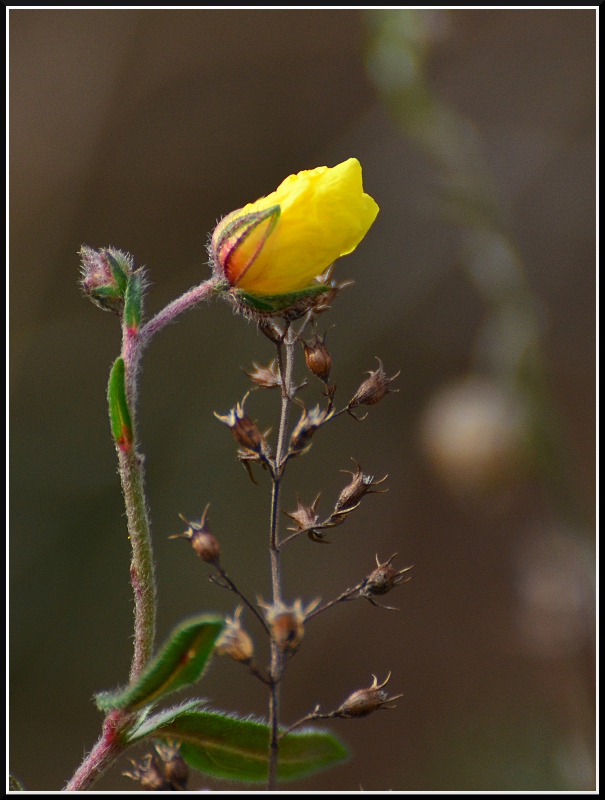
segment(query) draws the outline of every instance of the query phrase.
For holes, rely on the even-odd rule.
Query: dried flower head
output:
[[[274,359],[268,366],[264,367],[260,366],[253,362],[254,371],[250,372],[244,370],[245,374],[260,388],[275,388],[281,386],[281,379],[277,367],[277,363]]]
[[[309,410],[303,407],[303,412],[291,435],[288,454],[291,455],[299,455],[306,451],[311,445],[311,439],[317,429],[331,419],[334,414],[334,410],[322,409],[318,405]]]
[[[169,539],[180,538],[185,538],[189,540],[194,550],[197,554],[204,562],[212,564],[219,564],[220,548],[218,540],[210,532],[207,523],[207,514],[210,504],[207,504],[200,521],[189,521],[181,514],[179,514],[180,518],[189,526],[185,532],[168,537]]]
[[[373,600],[373,596],[386,594],[401,583],[406,582],[411,578],[404,579],[403,575],[409,571],[412,567],[407,567],[401,570],[396,570],[389,565],[398,553],[394,553],[385,563],[381,563],[376,555],[377,567],[364,580],[359,596],[364,597],[370,601],[373,605],[380,605]],[[389,606],[385,608],[396,610]]]
[[[226,617],[225,621],[226,625],[216,644],[215,651],[218,655],[227,655],[236,661],[246,664],[250,664],[252,660],[254,651],[253,643],[249,635],[242,628],[240,619],[243,609],[243,605],[239,605],[236,609],[232,617]]]
[[[301,599],[296,599],[292,605],[288,606],[280,602],[268,604],[259,599],[258,603],[264,609],[267,622],[273,638],[282,652],[292,654],[297,650],[304,635],[304,624],[306,617],[321,603],[318,597],[304,609]]]
[[[240,403],[230,410],[228,414],[223,416],[214,412],[215,417],[228,426],[232,432],[236,440],[245,450],[254,452],[264,457],[268,457],[270,453],[269,446],[265,438],[245,412],[244,407],[245,402],[250,393],[248,392]]]
[[[345,474],[350,474],[352,478],[349,484],[343,488],[336,503],[335,508],[337,512],[349,511],[356,507],[365,495],[371,493],[385,493],[387,489],[378,490],[374,488],[384,482],[388,476],[385,475],[382,479],[375,481],[373,476],[362,472],[361,466],[353,459],[357,468],[355,472],[347,470],[342,470]]]
[[[398,390],[389,388],[389,384],[399,376],[400,370],[394,376],[387,378],[381,361],[378,357],[379,367],[377,370],[368,372],[369,376],[360,386],[348,405],[347,410],[350,411],[355,408],[362,405],[376,405],[388,392],[397,392]]]
[[[373,675],[373,684],[368,688],[358,690],[350,695],[339,708],[334,715],[344,718],[363,717],[381,708],[390,709],[395,708],[395,706],[386,704],[402,697],[402,694],[391,697],[382,689],[390,679],[391,673],[389,674],[383,683],[379,685],[376,676]]]
[[[297,509],[293,512],[282,512],[296,522],[295,527],[289,527],[288,530],[298,533],[306,532],[311,540],[316,542],[327,543],[319,529],[324,526],[320,522],[319,516],[316,512],[316,507],[321,495],[319,493],[314,502],[310,505],[305,505],[297,497]]]

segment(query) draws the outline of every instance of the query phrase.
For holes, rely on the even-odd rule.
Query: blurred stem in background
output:
[[[383,101],[404,135],[428,155],[438,168],[440,210],[447,221],[459,229],[462,242],[460,263],[487,306],[487,312],[476,342],[474,372],[487,376],[505,392],[520,400],[529,435],[531,455],[536,471],[561,522],[577,527],[585,515],[575,484],[573,461],[551,392],[540,340],[541,312],[528,284],[521,259],[500,200],[492,172],[484,156],[481,138],[471,123],[432,94],[426,75],[426,66],[433,42],[442,36],[450,20],[446,11],[401,9],[365,12],[368,29],[367,70]]]

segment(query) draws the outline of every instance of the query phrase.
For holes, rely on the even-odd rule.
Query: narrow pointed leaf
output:
[[[125,381],[125,369],[124,360],[120,357],[114,363],[111,370],[108,386],[108,399],[110,420],[113,437],[120,448],[126,450],[132,444],[133,438],[132,423],[126,394]]]
[[[195,769],[213,777],[252,783],[266,781],[268,777],[268,754],[270,738],[270,730],[268,724],[248,719],[240,719],[216,712],[198,711],[186,711],[154,731],[154,737],[169,737],[180,742],[182,757]],[[308,729],[286,735],[280,740],[277,770],[277,780],[284,781],[299,779],[342,762],[348,757],[347,751],[340,741],[329,732]]]
[[[205,615],[187,620],[174,630],[162,649],[150,663],[137,681],[123,689],[115,692],[105,692],[96,696],[96,703],[100,710],[106,711],[117,708],[135,710],[151,703],[171,692],[193,683],[200,678],[216,641],[223,628],[224,622],[221,617]]]

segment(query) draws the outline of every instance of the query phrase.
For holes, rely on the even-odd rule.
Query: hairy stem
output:
[[[119,730],[127,715],[123,710],[116,710],[109,713],[104,722],[102,734],[98,741],[65,787],[63,791],[87,791],[93,784],[107,769],[119,755],[123,752],[124,748],[120,741]]]

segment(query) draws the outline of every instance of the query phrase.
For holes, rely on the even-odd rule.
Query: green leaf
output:
[[[132,423],[128,406],[125,384],[125,369],[124,360],[120,357],[114,363],[111,370],[108,386],[108,399],[110,420],[113,437],[121,449],[127,449],[133,440]]]
[[[165,724],[155,728],[154,737],[169,737],[180,742],[182,756],[190,766],[205,774],[218,778],[247,782],[266,782],[268,777],[268,752],[270,740],[270,729],[268,724],[248,719],[240,719],[217,712],[201,711],[184,711]],[[308,729],[287,734],[280,740],[277,770],[277,779],[281,781],[295,780],[340,763],[349,756],[343,744],[329,732]]]
[[[135,710],[151,703],[171,692],[193,683],[201,677],[215,643],[225,624],[221,617],[205,615],[185,620],[174,630],[160,652],[155,657],[136,681],[124,689],[113,692],[103,692],[96,696],[96,702],[99,709],[105,711],[117,708]]]
[[[125,299],[124,316],[127,327],[136,331],[140,327],[142,311],[143,283],[143,276],[140,270],[130,275],[128,281],[125,294]]]

